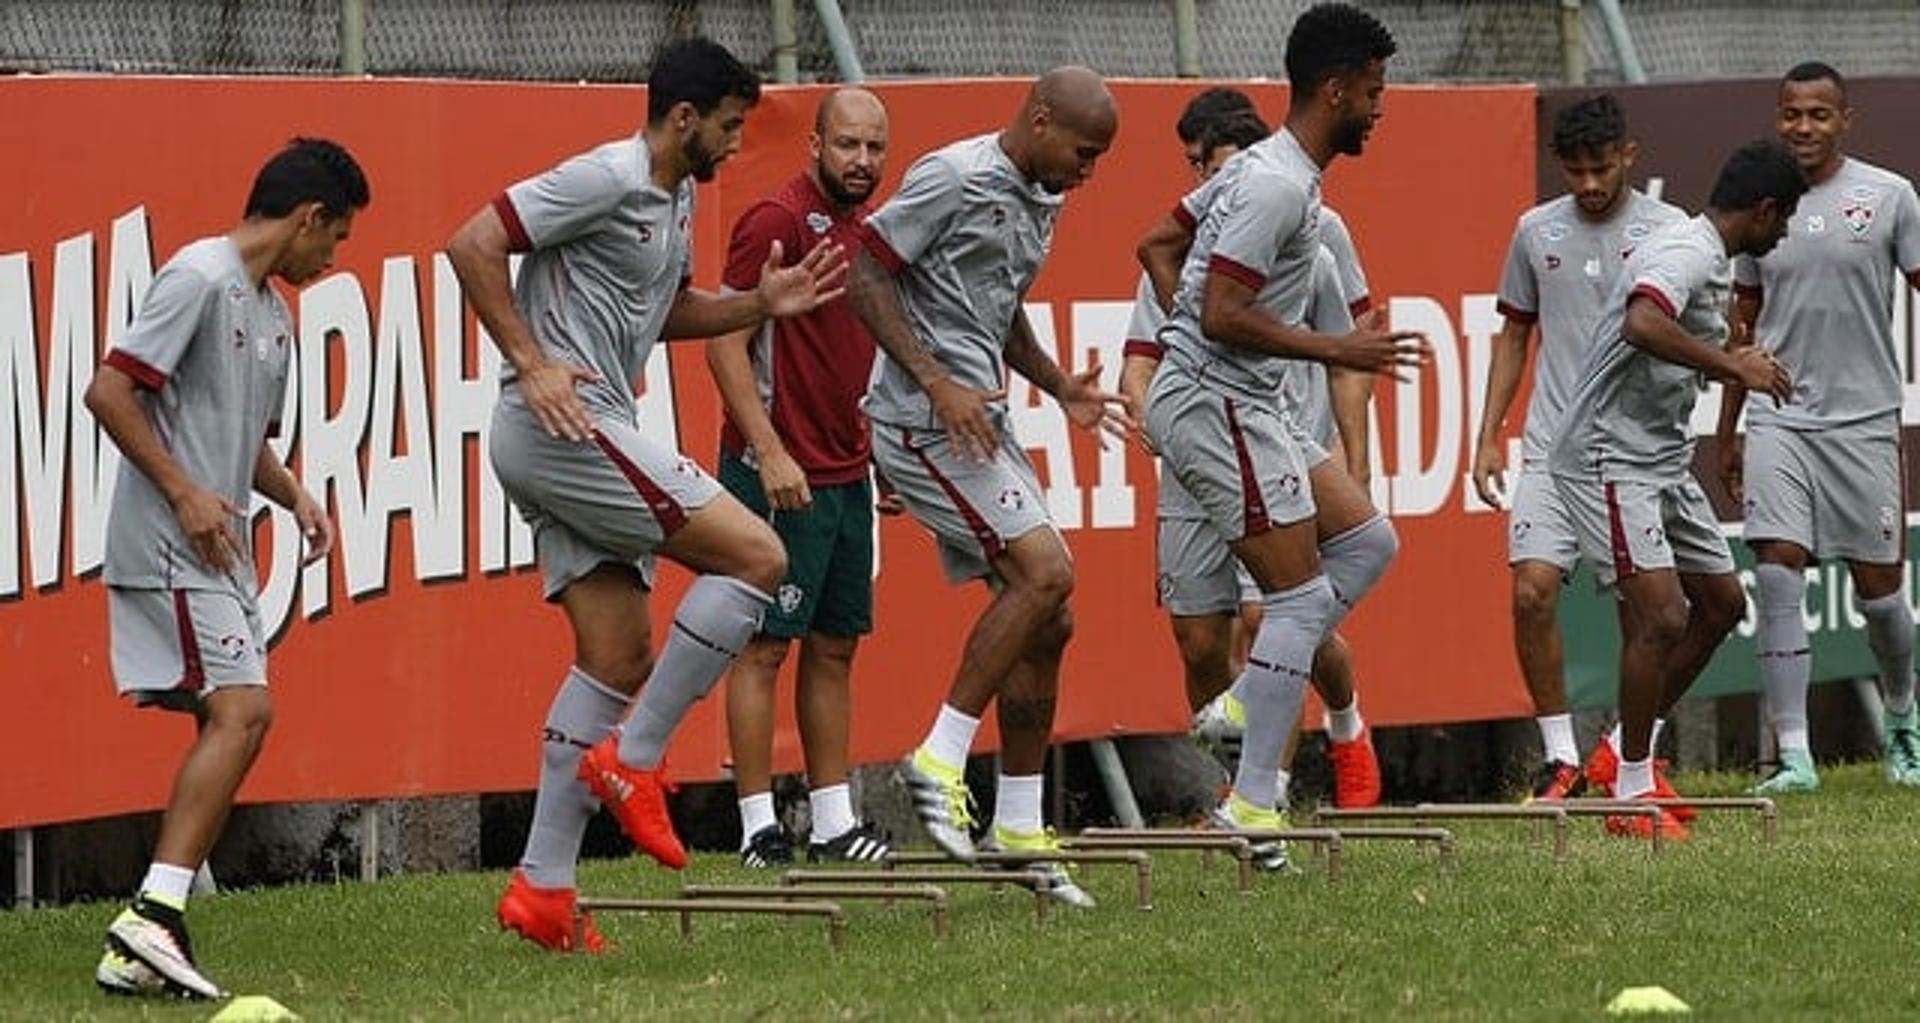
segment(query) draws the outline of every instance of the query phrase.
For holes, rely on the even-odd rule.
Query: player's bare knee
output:
[[[1551,627],[1556,619],[1560,587],[1557,579],[1550,581],[1543,579],[1536,573],[1518,572],[1513,577],[1512,611],[1516,622],[1535,627]]]
[[[206,702],[205,727],[210,730],[233,733],[253,744],[261,742],[273,723],[274,715],[270,700],[263,686],[236,686],[219,691]]]
[[[1724,635],[1734,629],[1744,617],[1746,609],[1746,600],[1744,592],[1734,576],[1717,577],[1713,583],[1701,591],[1693,612],[1701,617],[1705,625],[1717,634]]]
[[[1642,609],[1636,617],[1640,641],[1657,647],[1668,648],[1678,644],[1684,634],[1691,611],[1685,600],[1655,602]]]
[[[787,553],[777,534],[770,529],[763,527],[748,534],[737,549],[738,567],[732,576],[766,594],[773,594],[787,574],[788,566]]]
[[[1062,604],[1049,618],[1043,622],[1035,634],[1032,646],[1036,652],[1047,654],[1056,654],[1063,649],[1071,639],[1074,629],[1074,620],[1070,609]]]

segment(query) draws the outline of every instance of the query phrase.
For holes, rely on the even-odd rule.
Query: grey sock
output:
[[[1263,602],[1264,616],[1236,690],[1245,707],[1247,725],[1233,788],[1243,800],[1262,808],[1272,808],[1278,800],[1277,775],[1286,742],[1299,715],[1310,672],[1314,652],[1340,613],[1328,579],[1322,574],[1290,590],[1265,595]]]
[[[584,831],[599,805],[575,774],[582,751],[604,739],[628,707],[628,697],[599,683],[576,667],[570,669],[551,705],[543,732],[543,753],[531,827],[520,864],[529,882],[539,887],[574,888],[575,867]]]
[[[1804,572],[1767,562],[1755,566],[1757,619],[1756,647],[1762,679],[1776,733],[1783,748],[1806,749],[1807,720],[1806,711],[1811,662],[1809,640],[1802,612],[1806,585]]]
[[[1903,593],[1897,591],[1869,600],[1856,600],[1856,607],[1866,618],[1865,630],[1869,646],[1878,662],[1887,711],[1896,715],[1907,715],[1914,707],[1913,657],[1915,620]]]
[[[1323,570],[1340,605],[1342,617],[1354,607],[1378,581],[1397,554],[1399,544],[1396,532],[1386,516],[1377,517],[1328,539],[1318,547]]]
[[[709,575],[698,578],[679,604],[666,642],[623,730],[619,746],[620,761],[645,770],[658,766],[672,733],[690,707],[712,689],[732,661],[761,627],[764,612],[772,598],[753,587],[732,577]]]

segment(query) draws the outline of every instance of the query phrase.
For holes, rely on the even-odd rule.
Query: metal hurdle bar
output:
[[[1220,848],[1238,853],[1237,847],[1218,839],[1240,839],[1248,842],[1248,857],[1239,861],[1241,868],[1241,892],[1251,889],[1251,844],[1256,841],[1277,840],[1302,842],[1309,845],[1317,856],[1323,849],[1328,856],[1329,880],[1335,880],[1339,874],[1342,849],[1340,832],[1326,828],[1295,828],[1259,831],[1247,830],[1088,828],[1075,840],[1062,840],[1083,843],[1098,847],[1127,848],[1165,848],[1174,849],[1197,848],[1207,857]],[[1214,839],[1210,844],[1193,843],[1191,839]]]
[[[944,940],[949,934],[948,898],[944,890],[933,885],[919,884],[881,888],[850,885],[765,886],[757,885],[685,885],[679,893],[686,899],[773,899],[786,902],[796,899],[876,900],[891,904],[894,899],[923,900],[930,905],[934,940]]]
[[[1777,842],[1778,822],[1778,807],[1772,799],[1760,797],[1680,797],[1676,798],[1644,798],[1631,800],[1583,799],[1565,800],[1565,804],[1574,809],[1613,812],[1637,806],[1656,806],[1666,808],[1687,807],[1706,812],[1730,812],[1753,811],[1759,819],[1763,845],[1772,846]]]
[[[1312,821],[1317,826],[1327,826],[1329,822],[1368,820],[1409,820],[1417,827],[1424,827],[1428,821],[1453,819],[1468,820],[1528,820],[1546,822],[1551,828],[1553,858],[1556,863],[1566,862],[1568,854],[1568,811],[1557,803],[1551,806],[1536,804],[1424,804],[1414,807],[1378,807],[1349,809],[1321,808],[1312,813]]]
[[[1136,884],[1136,908],[1141,911],[1151,911],[1153,878],[1151,856],[1145,851],[1118,849],[1079,849],[1064,848],[1051,852],[977,852],[973,863],[1018,867],[1033,863],[1124,864],[1134,867]],[[892,871],[902,865],[954,864],[954,860],[946,853],[934,851],[900,851],[892,853],[882,861],[882,871]]]
[[[825,917],[830,945],[837,952],[844,948],[846,924],[844,911],[838,904],[826,901],[797,901],[753,899],[654,899],[584,898],[577,903],[581,911],[611,911],[678,914],[681,937],[692,939],[692,915],[699,913],[727,913]],[[576,932],[580,925],[576,917]]]
[[[1089,829],[1078,836],[1060,840],[1064,848],[1075,850],[1143,851],[1188,849],[1201,851],[1205,856],[1219,850],[1231,853],[1236,861],[1238,890],[1243,894],[1251,891],[1253,870],[1252,859],[1252,844],[1243,838],[1222,832],[1193,831],[1189,832],[1113,829]],[[1125,831],[1122,835],[1115,836],[1112,831]]]
[[[1046,875],[1035,872],[1012,870],[1002,872],[957,869],[941,870],[907,870],[885,871],[792,869],[782,875],[781,884],[786,886],[841,885],[873,886],[902,888],[917,884],[967,884],[1016,885],[1025,888],[1035,896],[1035,920],[1043,924],[1048,919],[1051,881]]]

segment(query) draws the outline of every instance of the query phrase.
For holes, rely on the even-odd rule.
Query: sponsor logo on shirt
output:
[[[1824,233],[1826,229],[1826,222],[1824,216],[1815,214],[1807,217],[1805,223],[1805,227],[1808,234],[1815,235]]]
[[[826,214],[819,211],[812,211],[806,214],[805,220],[808,227],[816,234],[826,234],[833,222]]]

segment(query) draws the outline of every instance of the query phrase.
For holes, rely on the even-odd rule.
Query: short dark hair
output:
[[[327,139],[296,137],[266,163],[257,174],[247,200],[244,217],[282,218],[304,203],[318,201],[328,218],[336,218],[368,206],[371,192],[362,169],[344,147]]]
[[[1388,29],[1372,15],[1350,4],[1330,1],[1312,6],[1296,20],[1288,37],[1285,54],[1285,66],[1292,89],[1292,103],[1301,102],[1312,95],[1326,80],[1359,72],[1374,60],[1384,61],[1397,53],[1397,45]]]
[[[1190,145],[1200,141],[1212,125],[1239,112],[1253,112],[1256,106],[1248,94],[1241,90],[1229,87],[1211,87],[1190,99],[1176,124],[1176,133],[1182,143]]]
[[[1844,101],[1846,93],[1846,83],[1841,73],[1829,64],[1819,61],[1807,61],[1796,64],[1783,75],[1782,83],[1800,83],[1827,80],[1833,82]]]
[[[760,80],[757,74],[745,66],[724,47],[704,37],[695,36],[666,44],[656,55],[647,83],[649,123],[659,123],[678,103],[687,102],[702,116],[711,114],[727,96],[742,99],[749,107],[757,103],[760,95]]]
[[[1230,145],[1241,151],[1264,139],[1272,132],[1269,126],[1254,112],[1249,110],[1236,113],[1210,124],[1201,134],[1199,140],[1202,160],[1210,159],[1215,151],[1223,146]]]
[[[1724,163],[1709,199],[1709,206],[1720,211],[1740,211],[1752,209],[1770,197],[1784,212],[1791,212],[1809,187],[1804,174],[1791,152],[1776,140],[1755,140],[1736,149]]]
[[[1552,151],[1560,159],[1572,159],[1585,154],[1597,153],[1626,139],[1626,118],[1618,100],[1611,93],[1602,93],[1581,100],[1561,110],[1555,117],[1551,142]]]

